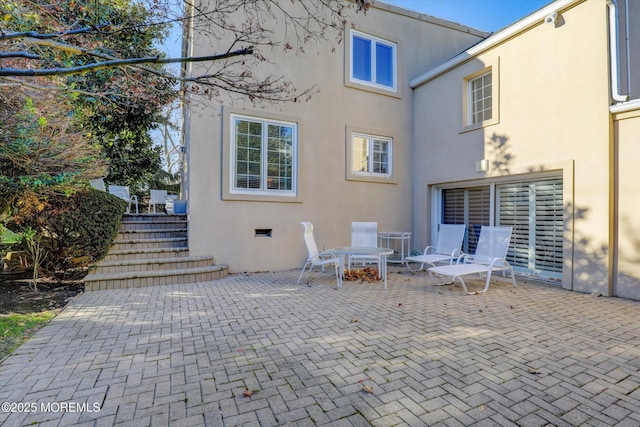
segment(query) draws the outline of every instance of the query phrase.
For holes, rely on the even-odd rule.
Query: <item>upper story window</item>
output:
[[[353,82],[387,90],[397,91],[397,47],[395,43],[373,36],[357,31],[351,29],[350,36],[350,43],[351,47],[350,58],[350,80]]]
[[[231,193],[296,195],[297,124],[293,123],[243,116],[231,115]]]
[[[352,133],[352,173],[358,175],[365,175],[385,177],[390,177],[392,174],[392,139],[383,137],[356,133]]]
[[[461,133],[472,131],[494,125],[500,123],[500,93],[499,89],[500,83],[500,64],[499,57],[484,60],[486,66],[464,77],[462,91],[463,96],[462,105],[462,126]]]
[[[469,93],[468,98],[470,104],[468,109],[469,113],[469,120],[468,124],[478,124],[492,119],[493,112],[492,77],[491,70],[490,72],[483,74],[468,81],[468,89]]]

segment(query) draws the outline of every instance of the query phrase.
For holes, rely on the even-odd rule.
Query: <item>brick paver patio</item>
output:
[[[379,284],[348,283],[338,291],[330,273],[312,273],[308,285],[295,286],[298,271],[229,276],[217,282],[91,292],[78,297],[56,318],[0,365],[1,426],[106,426],[110,425],[151,426],[312,426],[424,426],[515,425],[519,426],[640,425],[640,302],[568,292],[552,286],[522,283],[517,288],[495,281],[487,295],[465,296],[459,287],[433,287],[423,272],[413,276],[391,269],[388,291]]]

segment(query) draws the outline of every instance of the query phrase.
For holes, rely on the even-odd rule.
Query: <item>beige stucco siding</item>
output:
[[[541,23],[525,32],[470,59],[459,66],[417,88],[415,95],[415,122],[416,150],[414,158],[417,183],[414,194],[419,214],[415,219],[414,228],[422,246],[431,239],[433,215],[429,189],[437,188],[437,184],[479,179],[520,175],[525,178],[541,171],[559,170],[565,178],[564,203],[566,212],[565,239],[570,248],[565,251],[563,285],[574,290],[607,293],[609,228],[609,145],[610,137],[607,38],[607,11],[605,2],[586,2],[561,12],[562,24],[556,27]],[[486,67],[492,68],[499,94],[497,123],[463,133],[464,78]],[[489,173],[475,173],[475,161],[489,158],[491,166]]]
[[[336,45],[334,53],[328,45],[309,44],[304,55],[298,55],[275,48],[267,52],[270,63],[260,65],[261,72],[288,77],[298,89],[316,87],[311,100],[294,103],[252,103],[222,95],[208,106],[197,103],[190,104],[190,135],[188,145],[189,242],[192,254],[214,254],[218,262],[227,263],[233,272],[300,268],[306,256],[300,220],[314,223],[316,240],[320,248],[349,245],[351,221],[377,221],[379,231],[412,230],[412,184],[411,155],[413,102],[407,79],[425,67],[432,67],[476,42],[479,37],[457,27],[449,27],[406,16],[393,8],[373,9],[356,17],[355,25],[357,29],[398,43],[398,93],[392,96],[345,86],[345,44]],[[239,199],[228,192],[229,134],[229,114],[234,112],[266,118],[284,117],[298,125],[298,196],[289,200],[254,197],[252,201]],[[392,137],[394,146],[394,178],[387,183],[346,180],[347,129]],[[212,53],[213,40],[194,39],[194,55]],[[255,237],[255,229],[272,229],[272,237]]]
[[[640,224],[638,220],[640,209],[639,173],[638,166],[640,159],[640,105],[636,109],[615,116],[615,138],[618,157],[617,168],[617,182],[618,186],[617,199],[617,245],[618,243],[616,285],[614,291],[616,295],[629,298],[640,299]]]

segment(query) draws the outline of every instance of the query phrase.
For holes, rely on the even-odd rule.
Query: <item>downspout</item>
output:
[[[619,79],[620,81],[619,72],[618,43],[617,10],[616,0],[606,0],[609,13],[609,38],[610,46],[611,88],[611,92],[612,100],[617,103],[621,102],[625,102],[629,99],[629,95],[620,95]]]
[[[614,296],[616,292],[618,269],[618,200],[617,196],[618,186],[618,156],[615,131],[612,122],[612,116],[610,116],[609,145],[609,235],[608,243],[609,247],[608,255],[607,284],[606,296]],[[608,10],[609,24],[610,77],[611,81],[611,97],[614,103],[620,103],[625,102],[630,98],[620,94],[619,56],[618,45],[618,21],[616,0],[606,0]]]
[[[630,38],[630,32],[629,27],[630,23],[629,14],[629,0],[625,0],[625,45],[626,53],[627,75],[627,93],[630,95],[632,92],[631,80],[632,82],[631,73],[631,61]]]

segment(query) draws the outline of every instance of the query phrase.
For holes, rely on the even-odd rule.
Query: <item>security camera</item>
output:
[[[546,17],[544,21],[546,24],[553,25],[555,26],[558,14],[557,12],[553,12]]]

